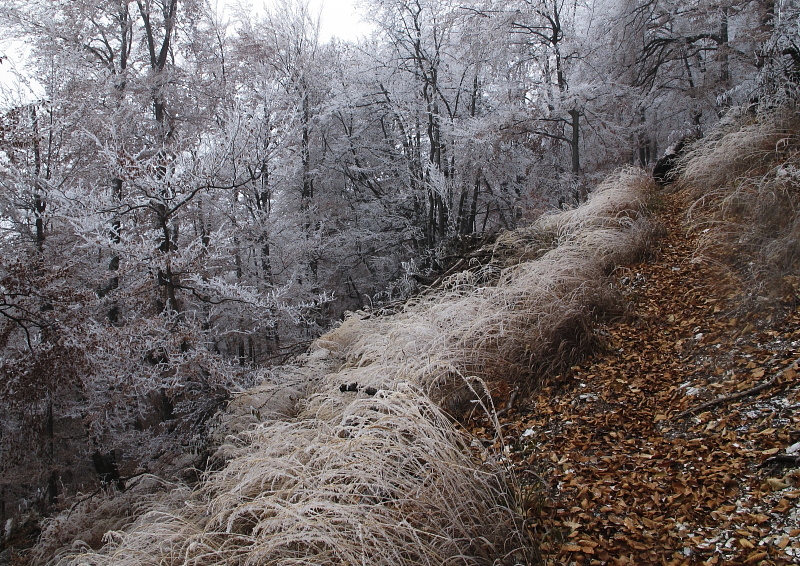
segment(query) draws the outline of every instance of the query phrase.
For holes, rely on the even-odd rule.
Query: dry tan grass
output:
[[[770,114],[756,115],[743,111],[735,112],[708,136],[695,142],[690,151],[686,152],[679,162],[679,184],[685,188],[693,188],[700,197],[711,190],[731,188],[744,178],[758,177],[768,172],[777,157],[797,144],[798,117],[794,111],[782,110]]]
[[[182,507],[148,512],[123,534],[114,534],[102,553],[79,554],[63,560],[61,564],[119,565],[194,564],[211,565],[234,564],[284,565],[295,564],[359,564],[394,565],[487,564],[512,551],[522,552],[519,519],[497,469],[475,462],[464,438],[439,409],[411,384],[397,383],[394,390],[341,402],[354,394],[324,391],[310,397],[296,420],[265,422],[240,436],[245,443],[223,469],[208,476],[201,487]]]
[[[784,109],[768,115],[755,116],[743,114],[709,138],[698,142],[683,162],[680,184],[696,200],[690,210],[690,218],[696,229],[704,231],[699,256],[726,266],[746,281],[752,295],[785,291],[783,279],[796,274],[800,268],[800,218],[798,200],[800,193],[800,113]]]
[[[269,383],[236,399],[218,428],[219,466],[179,505],[166,505],[144,514],[128,529],[110,535],[102,551],[71,554],[60,565],[208,565],[227,564],[278,565],[476,565],[530,563],[532,552],[504,468],[487,453],[479,452],[446,414],[472,405],[491,413],[491,398],[485,395],[485,381],[499,378],[531,383],[584,355],[593,340],[592,321],[598,312],[614,307],[616,298],[606,277],[617,263],[632,260],[646,248],[653,229],[644,212],[643,194],[649,187],[644,174],[626,170],[596,190],[584,207],[543,218],[529,229],[503,237],[493,285],[478,273],[464,272],[450,277],[439,291],[408,302],[400,313],[385,318],[357,312],[317,341],[300,367],[277,370]],[[348,384],[356,384],[358,392],[346,391]]]
[[[387,320],[355,314],[334,331],[322,337],[317,344],[340,355],[355,381],[369,385],[390,383],[394,371],[417,384],[448,409],[455,410],[463,403],[465,377],[476,376],[485,381],[499,379],[533,382],[576,361],[593,344],[592,321],[598,312],[616,308],[618,299],[605,278],[614,266],[634,260],[648,248],[655,230],[646,213],[646,195],[652,187],[648,178],[641,171],[626,169],[609,179],[592,193],[587,203],[579,208],[542,217],[531,227],[503,235],[496,243],[506,264],[493,285],[480,285],[481,276],[464,273],[452,277],[438,293],[409,302],[403,312]],[[517,263],[514,258],[529,258]]]
[[[32,564],[47,564],[57,561],[61,556],[100,548],[137,519],[146,513],[180,506],[191,493],[186,486],[171,483],[146,473],[129,482],[128,489],[122,493],[109,486],[92,494],[78,495],[77,500],[70,509],[46,521],[38,544],[34,547],[30,560]]]
[[[560,240],[579,233],[588,233],[595,229],[628,228],[630,220],[639,219],[647,215],[647,193],[653,189],[652,181],[642,170],[634,168],[625,168],[610,176],[589,195],[587,202],[579,207],[563,212],[545,215],[532,225],[535,230],[554,232]]]
[[[539,259],[546,253],[560,246],[576,246],[581,239],[587,246],[602,245],[603,249],[595,250],[606,258],[608,264],[625,263],[634,259],[643,249],[647,249],[654,232],[654,227],[648,219],[647,204],[649,197],[656,189],[652,179],[641,170],[634,168],[625,168],[610,176],[589,195],[587,202],[576,208],[544,214],[530,226],[505,233],[499,236],[495,245],[495,256],[513,263],[520,263]],[[638,235],[631,237],[627,236],[628,231],[639,231]],[[619,237],[620,231],[626,234],[622,241]]]

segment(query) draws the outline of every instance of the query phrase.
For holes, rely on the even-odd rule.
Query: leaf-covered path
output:
[[[519,481],[520,497],[547,564],[800,564],[800,467],[766,461],[786,455],[800,438],[800,371],[795,364],[800,356],[800,314],[793,291],[782,300],[762,302],[756,315],[741,308],[742,292],[731,274],[698,257],[698,237],[703,230],[689,230],[684,226],[685,206],[678,195],[664,195],[658,216],[666,231],[650,261],[617,270],[616,280],[631,306],[628,315],[598,328],[604,349],[573,369],[570,376],[551,381],[502,417],[504,445],[496,438],[495,447],[504,449]],[[491,427],[477,420],[472,424],[477,432]],[[748,390],[766,384],[759,392]]]

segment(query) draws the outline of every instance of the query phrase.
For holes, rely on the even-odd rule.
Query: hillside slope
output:
[[[117,504],[88,499],[49,522],[32,557],[34,563],[139,565],[288,564],[454,565],[525,564],[534,560],[536,552],[526,530],[502,455],[479,449],[451,417],[471,407],[493,416],[486,384],[510,382],[525,388],[583,358],[596,344],[592,325],[602,315],[619,311],[621,296],[607,275],[617,265],[634,261],[649,247],[654,231],[644,203],[649,181],[642,171],[626,170],[608,179],[577,209],[543,216],[529,228],[503,235],[470,269],[447,278],[440,287],[405,304],[399,311],[382,317],[368,312],[353,313],[340,326],[317,340],[310,353],[294,365],[271,370],[260,388],[241,394],[229,407],[218,428],[213,468],[195,488],[155,493],[142,481],[143,503],[135,501],[137,486],[123,494],[105,494]],[[121,519],[114,514],[115,508],[129,514]],[[102,535],[103,523],[114,531]]]
[[[800,165],[795,115],[769,120],[745,117],[699,143],[686,159],[678,192],[658,191],[642,171],[622,170],[598,187],[581,207],[543,216],[530,227],[502,235],[493,246],[464,261],[471,266],[392,313],[353,312],[339,327],[321,337],[297,364],[270,370],[261,386],[238,396],[221,417],[213,443],[212,469],[194,489],[160,483],[146,476],[125,493],[85,498],[47,524],[39,544],[21,563],[74,565],[353,564],[417,565],[618,564],[800,564],[800,474],[799,470],[800,320],[796,255],[800,221],[795,210]]]

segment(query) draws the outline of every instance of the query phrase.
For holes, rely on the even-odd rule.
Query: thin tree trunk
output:
[[[170,310],[176,313],[181,313],[181,308],[177,296],[176,289],[175,276],[171,269],[170,256],[174,248],[173,240],[169,225],[169,221],[166,205],[160,203],[154,207],[157,214],[157,227],[161,234],[161,243],[158,249],[165,256],[165,267],[158,269],[157,276],[159,285],[163,287],[166,299],[162,304],[162,310]]]
[[[580,174],[580,157],[579,136],[580,138],[579,122],[580,112],[574,108],[568,112],[571,118],[571,139],[570,144],[572,151],[572,172],[577,178]]]
[[[718,55],[721,67],[720,72],[720,79],[721,85],[727,88],[730,86],[729,42],[729,9],[727,6],[722,8],[722,12],[719,32],[720,38],[720,43],[718,47]]]
[[[475,232],[477,228],[477,208],[482,176],[482,172],[479,170],[476,176],[473,193],[470,212],[468,218],[468,234],[471,234]]]
[[[38,113],[35,105],[31,105],[31,113],[33,136],[34,172],[34,198],[33,209],[35,228],[35,232],[34,241],[36,250],[40,255],[43,250],[43,245],[45,240],[44,223],[43,217],[46,206],[43,195],[42,176],[42,162],[39,123]]]
[[[51,470],[48,478],[47,493],[47,502],[50,506],[57,504],[58,492],[58,474],[56,470],[52,468],[54,464],[54,447],[55,443],[54,436],[54,422],[53,405],[52,396],[48,390],[46,397],[47,407],[46,417],[47,453],[47,463]]]
[[[651,142],[650,137],[647,131],[647,124],[645,112],[643,108],[640,113],[640,125],[637,138],[639,155],[639,165],[643,167],[647,166],[651,160]]]
[[[302,176],[301,203],[301,211],[308,211],[310,207],[314,194],[313,179],[310,170],[310,121],[311,117],[309,97],[308,93],[304,91],[302,103],[302,129],[301,154]]]
[[[466,208],[468,192],[468,187],[462,183],[459,200],[456,218],[456,226],[459,234],[463,235],[467,234],[468,216],[467,218]]]

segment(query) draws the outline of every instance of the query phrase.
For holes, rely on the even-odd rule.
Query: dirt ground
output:
[[[599,352],[519,401],[501,416],[502,440],[485,418],[476,415],[468,425],[498,452],[513,469],[530,532],[540,544],[542,564],[760,564],[767,565],[800,564],[800,326],[800,304],[796,282],[787,277],[780,297],[748,296],[732,271],[704,258],[698,244],[703,228],[689,229],[685,223],[686,204],[679,193],[660,195],[657,215],[665,233],[648,261],[618,269],[614,276],[629,305],[628,313],[618,320],[602,322],[596,330],[603,345]],[[510,388],[501,384],[494,392],[498,406],[508,402]]]

